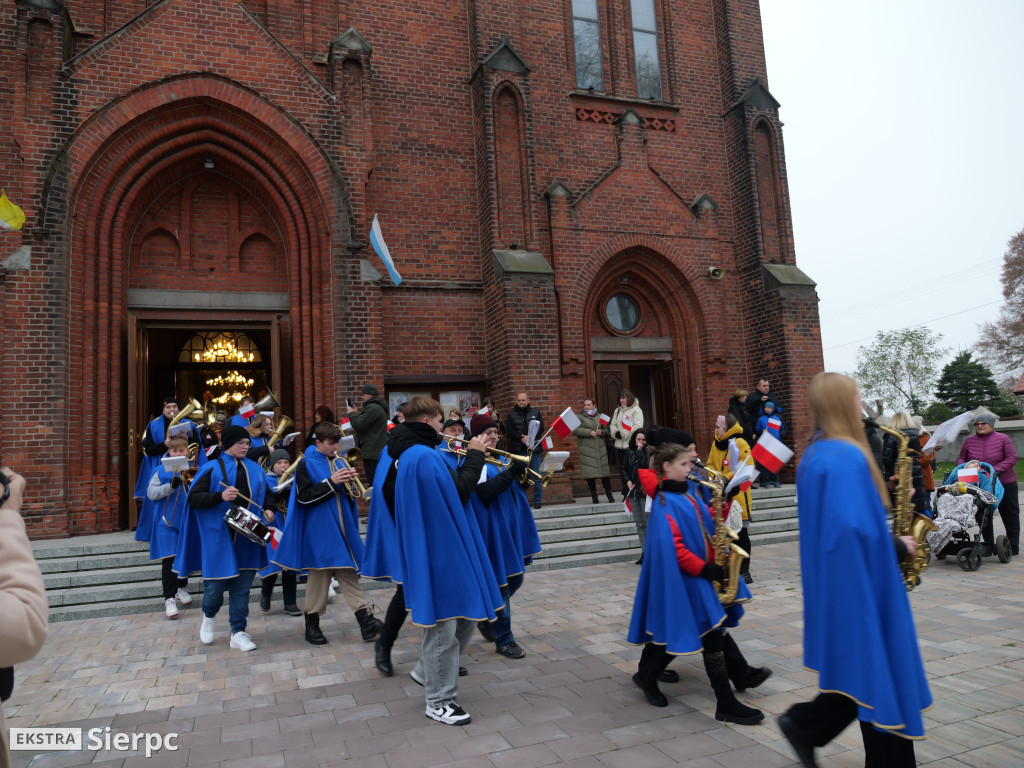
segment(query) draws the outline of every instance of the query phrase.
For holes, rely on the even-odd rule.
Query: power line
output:
[[[954,317],[958,314],[963,314],[966,312],[972,312],[976,309],[980,309],[985,306],[989,306],[1002,303],[1002,299],[995,300],[966,309],[962,309],[957,312],[951,312],[948,314],[944,314],[940,317],[934,317],[914,326],[907,326],[907,328],[919,328],[926,326],[930,323],[935,323],[947,317]],[[850,341],[831,347],[826,347],[822,350],[826,352],[831,349],[839,349],[850,346],[852,344],[858,344],[863,341],[867,341],[874,338],[873,336],[867,336],[862,339],[857,339]]]

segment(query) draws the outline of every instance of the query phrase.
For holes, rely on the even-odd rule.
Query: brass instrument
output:
[[[900,562],[900,568],[906,588],[909,591],[919,584],[921,575],[928,566],[931,558],[930,547],[927,542],[927,534],[939,528],[928,516],[915,513],[911,499],[913,457],[909,455],[909,438],[902,431],[880,426],[879,428],[897,441],[898,445],[895,473],[897,478],[896,489],[893,493],[893,535],[898,536],[912,536],[917,544],[917,554],[912,562]]]
[[[271,411],[280,406],[280,403],[272,391],[268,387],[267,394],[253,405],[256,412],[267,411]]]
[[[715,524],[715,530],[710,542],[714,556],[714,562],[723,568],[724,576],[722,581],[712,581],[722,605],[726,605],[735,601],[741,578],[740,569],[744,560],[750,555],[735,543],[739,536],[726,525],[728,502],[724,497],[724,484],[700,480],[697,476],[690,474],[689,479],[710,489],[712,493],[711,513]]]
[[[333,455],[334,458],[330,458],[332,468],[337,469],[354,469],[352,464],[361,458],[361,451],[357,448],[352,448],[342,454],[336,450]],[[354,480],[344,483],[345,491],[353,500],[360,499],[368,500],[372,492],[372,487],[368,489],[364,486],[357,475]]]
[[[280,485],[288,480],[291,476],[295,472],[300,461],[304,458],[304,454],[300,452],[295,460],[281,475],[278,481],[278,485]]]
[[[265,469],[269,469],[269,455],[273,452],[275,444],[281,440],[289,428],[294,424],[293,420],[286,416],[282,415],[280,421],[271,434],[266,439],[270,452],[265,456],[260,458],[258,463]]]
[[[552,479],[553,473],[542,475],[529,467],[530,456],[526,455],[518,455],[495,448],[488,448],[485,457],[485,462],[507,470],[508,466],[503,459],[497,457],[505,457],[512,461],[518,461],[528,466],[517,478],[517,481],[523,484],[527,487],[531,487],[539,480],[545,489]],[[461,443],[468,446],[468,441],[463,437],[455,437],[441,433],[440,437],[447,444],[445,449],[457,455],[464,457],[468,454],[468,447],[457,448],[453,447],[452,443]]]
[[[168,430],[177,424],[195,411],[203,411],[203,407],[192,397],[189,402],[173,417],[168,426]]]
[[[295,461],[278,477],[277,488],[288,481],[296,470],[299,463],[305,457],[301,451]],[[287,514],[290,492],[279,493],[275,492],[275,502],[277,511],[281,513],[282,517]]]
[[[203,421],[207,427],[212,429],[216,423],[217,417],[217,405],[211,400],[207,400],[203,408]]]

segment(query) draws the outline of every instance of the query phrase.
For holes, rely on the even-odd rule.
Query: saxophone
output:
[[[724,484],[705,481],[691,474],[689,479],[710,489],[713,497],[710,510],[715,524],[714,535],[710,538],[715,563],[723,568],[724,574],[723,581],[712,581],[722,605],[726,605],[735,601],[741,578],[740,569],[744,560],[750,555],[735,543],[738,538],[737,534],[726,526],[728,502],[724,497]]]
[[[909,454],[909,439],[903,432],[886,427],[878,427],[899,442],[895,466],[897,480],[896,489],[893,494],[893,532],[895,536],[910,536],[915,539],[917,546],[917,553],[913,561],[899,563],[906,588],[909,592],[920,583],[922,573],[928,566],[931,557],[930,548],[927,542],[927,534],[931,531],[937,530],[937,525],[926,516],[914,512],[911,499],[913,458]]]

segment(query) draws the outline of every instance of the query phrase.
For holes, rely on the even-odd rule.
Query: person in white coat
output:
[[[610,434],[614,441],[623,490],[623,499],[627,494],[628,483],[630,479],[627,475],[625,457],[630,447],[630,440],[634,430],[644,427],[644,417],[638,401],[634,394],[628,390],[624,389],[619,394],[619,405],[614,411],[609,426]]]

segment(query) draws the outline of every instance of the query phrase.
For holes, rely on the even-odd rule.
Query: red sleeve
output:
[[[654,497],[657,490],[658,481],[657,476],[654,470],[646,469],[639,469],[637,473],[640,484],[647,496]]]
[[[698,576],[706,561],[692,552],[685,546],[682,535],[674,519],[669,515],[667,515],[668,522],[672,532],[675,551],[678,562],[681,570],[692,576]]]

